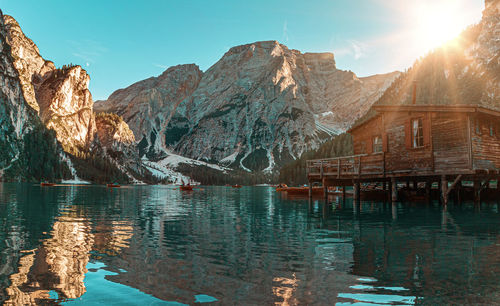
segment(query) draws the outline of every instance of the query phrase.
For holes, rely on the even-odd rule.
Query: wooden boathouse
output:
[[[472,182],[475,200],[479,200],[481,190],[488,188],[491,181],[497,181],[497,192],[500,192],[498,181],[500,177],[500,112],[480,106],[456,105],[380,105],[372,107],[372,115],[356,125],[348,131],[353,137],[354,155],[336,158],[331,158],[307,161],[307,173],[310,187],[315,183],[322,182],[326,194],[328,186],[354,186],[354,199],[359,201],[362,186],[377,183],[383,183],[383,190],[391,194],[390,199],[396,201],[398,197],[398,183],[410,188],[410,181],[415,189],[419,186],[425,186],[425,196],[430,197],[432,184],[437,182],[444,205],[448,202],[449,195],[452,190],[460,190],[463,181]]]

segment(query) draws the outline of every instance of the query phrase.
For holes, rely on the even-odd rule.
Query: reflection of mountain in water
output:
[[[9,301],[14,304],[45,301],[55,290],[59,301],[70,298],[93,296],[91,283],[99,276],[126,288],[133,288],[167,301],[194,303],[196,296],[216,297],[221,303],[258,304],[330,304],[335,301],[351,303],[355,300],[370,302],[382,299],[387,302],[412,304],[417,301],[431,304],[454,303],[490,303],[496,300],[500,276],[499,221],[497,206],[483,205],[481,212],[466,206],[451,206],[444,213],[440,206],[406,205],[389,206],[383,203],[364,203],[360,211],[353,210],[351,201],[324,209],[322,203],[314,203],[310,212],[305,200],[283,200],[270,188],[245,188],[238,190],[221,187],[210,187],[191,193],[183,193],[170,187],[136,187],[110,191],[105,188],[90,187],[44,190],[33,186],[21,188],[5,185],[0,201],[7,208],[0,212],[0,221],[7,231],[1,233],[0,272],[3,302]],[[86,271],[89,266],[100,266],[93,274]]]

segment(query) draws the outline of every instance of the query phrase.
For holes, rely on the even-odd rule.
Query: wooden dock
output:
[[[330,186],[354,186],[354,199],[359,200],[362,186],[375,183],[382,184],[390,200],[396,201],[398,197],[398,186],[403,184],[407,190],[417,190],[420,186],[424,186],[426,196],[430,198],[433,184],[438,188],[443,203],[447,204],[449,196],[454,191],[460,196],[463,182],[471,182],[475,202],[480,200],[481,192],[493,186],[499,186],[500,172],[500,112],[485,109],[481,107],[408,105],[399,107],[389,106],[374,107],[377,114],[348,131],[352,134],[355,155],[307,161],[307,176],[310,184],[321,183],[325,189]],[[496,187],[497,195],[500,199],[500,189]]]

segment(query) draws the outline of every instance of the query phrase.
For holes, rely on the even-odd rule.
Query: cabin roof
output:
[[[388,112],[431,112],[466,113],[482,113],[500,117],[500,111],[487,108],[482,106],[464,105],[374,105],[365,118],[354,124],[347,132],[351,132],[355,130],[376,118],[380,116],[381,113]]]

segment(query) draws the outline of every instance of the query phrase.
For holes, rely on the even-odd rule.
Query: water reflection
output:
[[[262,187],[235,189],[222,187],[207,187],[193,193],[183,193],[170,187],[147,186],[117,189],[112,192],[105,188],[95,187],[41,189],[37,186],[9,184],[1,185],[4,190],[0,194],[0,247],[0,268],[1,302],[9,304],[27,304],[47,301],[103,304],[133,302],[148,304],[164,301],[179,304],[216,301],[225,304],[350,304],[355,302],[393,304],[493,303],[497,301],[500,278],[500,223],[497,204],[483,203],[479,212],[473,205],[450,205],[444,210],[437,202],[428,205],[374,202],[364,202],[356,206],[348,199],[332,198],[328,201],[282,198],[270,188]]]
[[[29,252],[34,253],[20,257],[18,272],[10,276],[11,286],[6,290],[10,298],[6,303],[11,303],[17,305],[35,302],[49,297],[49,290],[55,290],[61,298],[76,298],[82,296],[85,292],[84,278],[87,271],[86,266],[88,262],[93,243],[93,237],[90,233],[89,223],[84,219],[75,220],[73,216],[65,215],[57,218],[53,225],[50,238],[46,239],[39,248]]]

